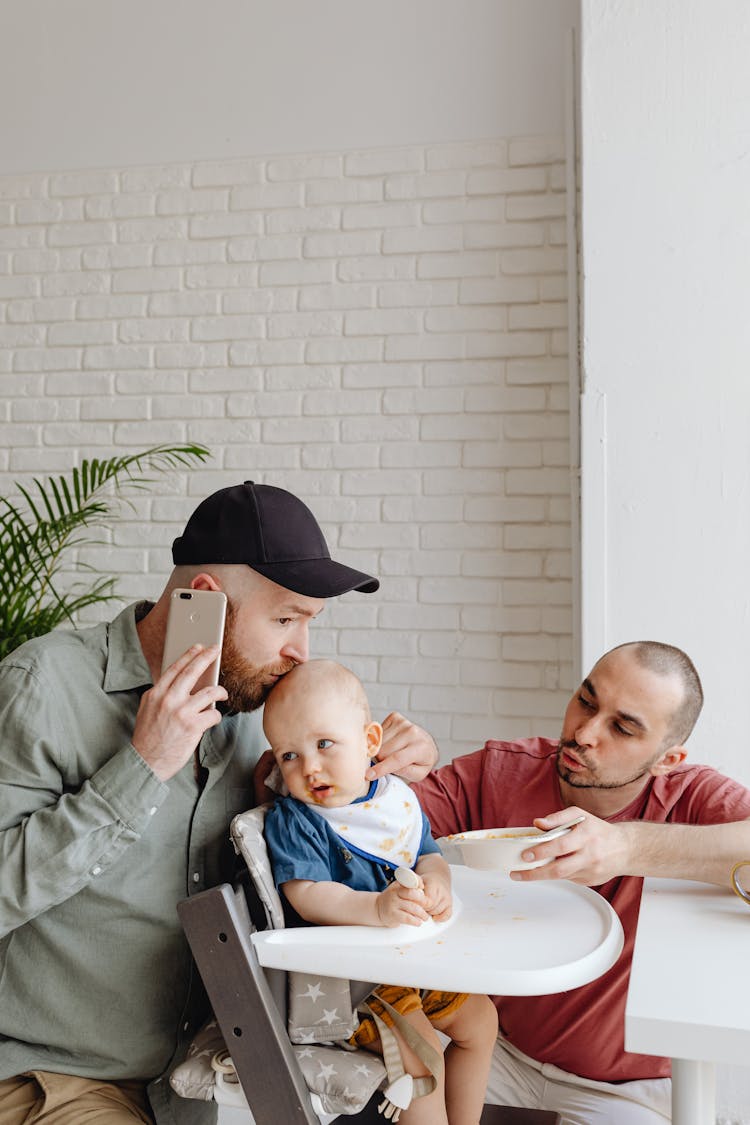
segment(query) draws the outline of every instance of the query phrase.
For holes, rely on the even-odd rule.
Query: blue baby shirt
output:
[[[306,925],[286,901],[281,884],[292,880],[335,881],[359,891],[383,891],[393,879],[394,865],[365,857],[350,849],[345,842],[313,807],[288,796],[277,798],[265,818],[264,832],[276,885],[280,892],[287,922],[291,925]],[[441,852],[432,837],[429,822],[422,812],[423,830],[419,856]],[[374,780],[369,791],[355,803],[371,800],[378,782]]]

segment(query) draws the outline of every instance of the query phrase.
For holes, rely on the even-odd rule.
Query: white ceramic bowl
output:
[[[545,832],[534,827],[526,826],[469,831],[446,836],[437,841],[447,861],[462,864],[468,867],[486,870],[495,870],[507,874],[511,871],[532,869],[544,865],[548,860],[523,861],[520,855],[536,842],[554,839],[571,830],[568,826]]]

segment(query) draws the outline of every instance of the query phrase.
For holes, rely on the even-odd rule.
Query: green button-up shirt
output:
[[[84,1077],[152,1079],[166,1071],[196,1030],[199,1017],[189,950],[174,907],[180,899],[227,879],[230,871],[228,827],[232,816],[253,804],[252,769],[264,744],[257,715],[230,715],[203,736],[198,752],[205,784],[199,788],[193,761],[167,782],[160,781],[130,743],[141,693],[152,684],[135,626],[135,605],[109,623],[74,632],[59,631],[23,645],[0,664],[0,1079],[34,1068],[73,1073]]]

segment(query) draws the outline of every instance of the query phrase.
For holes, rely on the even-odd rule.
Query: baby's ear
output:
[[[376,757],[381,747],[383,735],[383,728],[378,722],[370,722],[365,728],[368,753],[371,758]]]
[[[274,763],[273,767],[265,781],[265,785],[276,794],[287,795],[289,791],[285,781],[284,780],[282,771],[278,763]]]

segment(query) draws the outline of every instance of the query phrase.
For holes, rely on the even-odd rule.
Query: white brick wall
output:
[[[0,490],[10,495],[14,480],[66,469],[83,456],[105,456],[168,441],[202,441],[214,451],[209,466],[161,484],[111,529],[111,543],[88,551],[87,560],[118,575],[122,596],[156,595],[171,563],[167,547],[198,498],[217,488],[249,477],[289,488],[311,503],[338,557],[381,576],[381,591],[373,597],[350,595],[329,606],[313,637],[316,653],[337,656],[364,677],[376,714],[400,708],[434,732],[445,758],[476,747],[487,738],[557,732],[572,672],[563,143],[556,137],[516,137],[489,142],[0,178]]]

